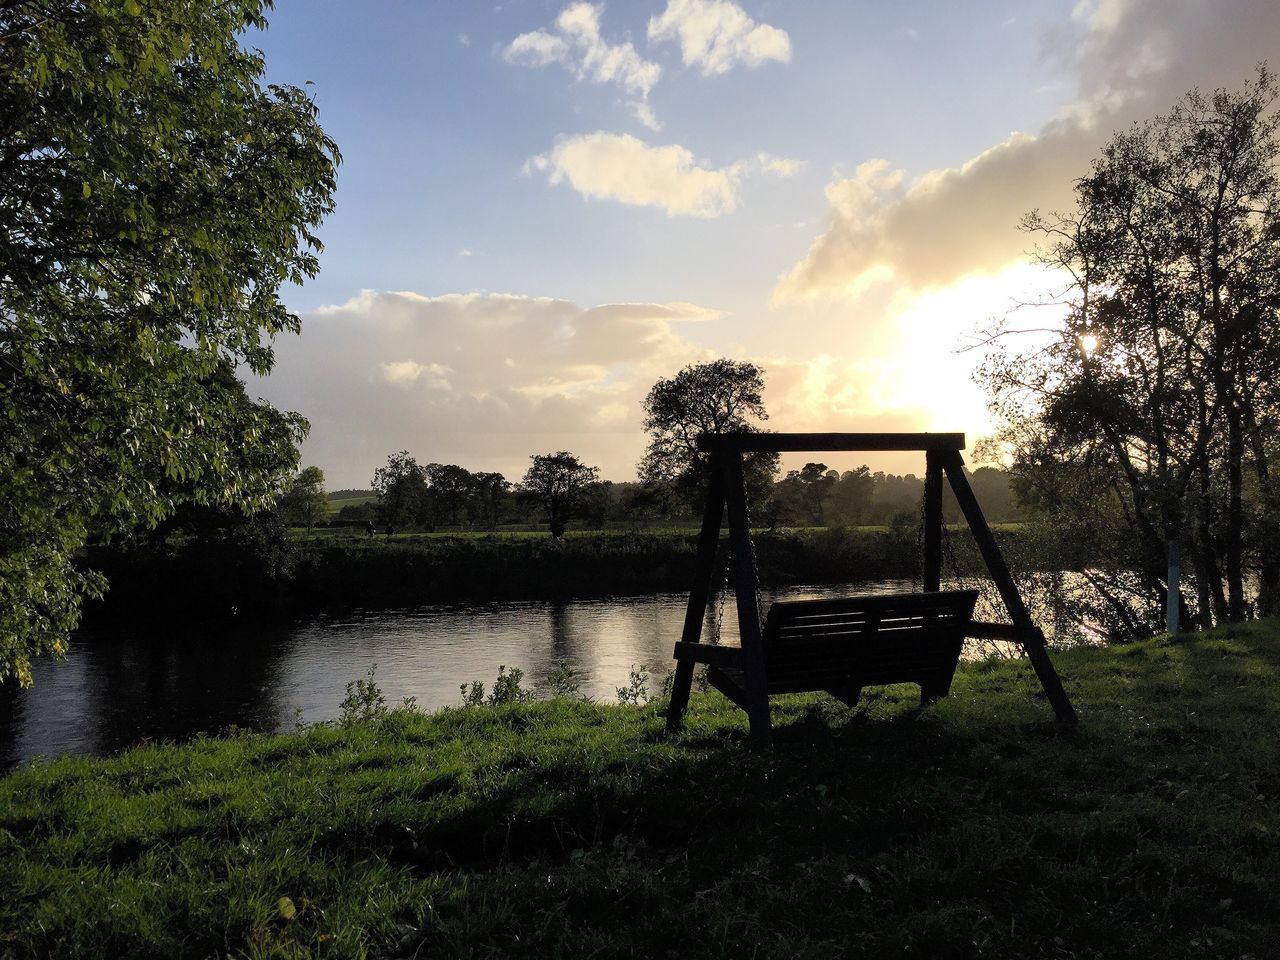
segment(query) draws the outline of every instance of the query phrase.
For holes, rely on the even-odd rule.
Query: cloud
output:
[[[600,29],[600,14],[603,7],[584,2],[570,3],[559,14],[552,30],[541,29],[517,36],[503,51],[504,59],[513,64],[537,68],[558,62],[580,79],[600,85],[613,84],[621,87],[634,98],[629,105],[634,116],[652,131],[661,127],[646,99],[661,75],[661,66],[643,58],[630,42],[611,44],[602,37]]]
[[[723,74],[737,66],[757,67],[768,61],[789,62],[791,54],[790,38],[785,31],[769,25],[756,23],[738,4],[727,0],[668,0],[667,7],[659,16],[651,18],[648,25],[649,41],[679,40],[683,64],[698,67],[704,76]]]
[[[583,196],[598,199],[611,199],[625,204],[658,207],[671,216],[716,217],[734,210],[738,203],[737,187],[742,170],[740,164],[714,168],[701,165],[687,148],[676,144],[651,146],[633,136],[598,132],[590,134],[559,138],[549,154],[534,157],[526,165],[526,171],[544,171],[553,185],[566,181]]]
[[[562,299],[504,294],[470,293],[430,297],[410,292],[365,291],[344,304],[323,308],[304,317],[304,336],[278,341],[276,369],[269,378],[255,379],[250,388],[284,408],[305,411],[313,430],[303,449],[306,462],[322,464],[333,486],[366,484],[374,468],[395,450],[408,449],[424,461],[457,462],[471,469],[493,469],[517,477],[531,454],[567,448],[602,466],[611,478],[631,477],[642,446],[640,401],[655,380],[710,355],[684,337],[680,328],[722,316],[716,311],[688,303],[621,303],[584,307]]]
[[[804,161],[791,158],[777,156],[764,152],[757,154],[757,162],[762,171],[785,179],[795,175],[804,167]]]
[[[1030,241],[1016,228],[1021,215],[1034,208],[1063,208],[1071,204],[1071,188],[1113,130],[1168,109],[1192,85],[1234,86],[1246,79],[1253,65],[1275,51],[1280,43],[1280,19],[1271,0],[1227,0],[1211,5],[1192,0],[1081,0],[1074,9],[1072,28],[1046,37],[1047,55],[1061,64],[1076,85],[1076,98],[1036,134],[1016,132],[960,166],[929,171],[911,181],[886,161],[876,160],[828,186],[828,225],[802,260],[780,279],[772,297],[775,303],[849,297],[889,278],[919,289],[946,284],[972,272],[992,272],[1023,258]]]

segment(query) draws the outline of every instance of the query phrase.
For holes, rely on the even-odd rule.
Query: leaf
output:
[[[82,185],[82,195],[87,199],[91,197],[92,193],[92,189],[91,185],[88,181],[84,181]]]
[[[292,900],[287,896],[282,896],[277,903],[277,909],[281,918],[287,921],[292,921],[297,916],[297,910]]]

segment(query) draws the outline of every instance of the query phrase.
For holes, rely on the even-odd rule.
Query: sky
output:
[[[1280,5],[1271,0],[1113,0],[890,3],[878,0],[652,0],[461,2],[452,0],[278,0],[267,30],[244,39],[265,52],[269,81],[308,86],[342,155],[334,213],[324,226],[320,276],[282,294],[303,322],[301,335],[278,340],[276,370],[249,390],[312,421],[302,461],[323,467],[330,488],[363,487],[392,451],[520,478],[531,455],[568,449],[615,481],[631,480],[644,447],[641,401],[656,379],[719,356],[753,361],[765,369],[770,428],[786,431],[964,430],[971,444],[992,430],[973,346],[976,331],[1059,284],[1034,263],[1018,220],[1031,209],[1070,209],[1072,184],[1114,131],[1169,109],[1187,89],[1241,86],[1280,44]],[[920,472],[912,455],[823,455],[828,465]]]

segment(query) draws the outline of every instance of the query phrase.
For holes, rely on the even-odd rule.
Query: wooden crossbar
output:
[[[959,451],[965,448],[965,435],[961,433],[723,433],[719,434],[701,434],[697,441],[698,450],[705,452],[782,452],[881,451]]]

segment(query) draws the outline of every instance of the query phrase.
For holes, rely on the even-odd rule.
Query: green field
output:
[[[764,756],[746,750],[744,716],[716,694],[694,697],[688,732],[674,741],[664,735],[658,702],[642,707],[598,706],[567,700],[411,714],[340,728],[139,748],[109,760],[67,759],[31,767],[0,781],[0,957],[421,957],[466,956],[591,957],[1162,958],[1272,958],[1280,941],[1275,895],[1280,867],[1280,623],[1271,621],[1194,636],[1063,652],[1056,659],[1083,719],[1078,730],[1056,727],[1024,662],[992,661],[962,667],[951,697],[924,711],[905,690],[889,689],[852,712],[818,696],[778,699],[776,747]]]

